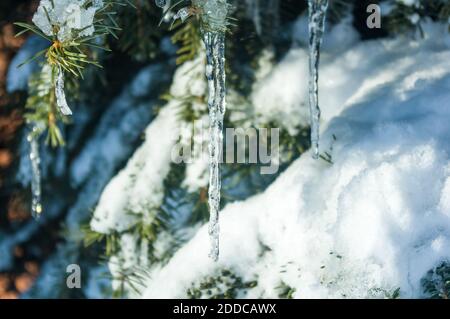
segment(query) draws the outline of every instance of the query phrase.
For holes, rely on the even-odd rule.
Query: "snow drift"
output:
[[[142,297],[185,297],[190,286],[218,273],[222,269],[230,269],[244,280],[254,280],[258,283],[238,297],[277,297],[279,285],[291,286],[294,298],[340,298],[391,297],[400,288],[400,297],[423,297],[421,280],[429,270],[450,258],[450,81],[450,54],[448,42],[436,40],[448,36],[443,26],[427,25],[427,39],[416,41],[404,39],[358,42],[343,49],[327,48],[326,39],[320,73],[321,103],[323,113],[321,154],[326,160],[313,161],[310,153],[304,154],[262,194],[227,206],[221,213],[221,257],[217,264],[208,259],[207,227],[202,227],[193,238],[180,249],[167,264],[150,268],[150,277]],[[278,101],[287,101],[299,107],[301,115],[306,113],[307,57],[305,49],[295,48],[267,75],[253,99],[266,104],[254,106],[260,114],[272,114],[271,110],[279,109]],[[292,118],[288,112],[286,123],[292,126]],[[258,92],[272,98],[266,100],[258,96]],[[282,68],[284,77],[278,76]],[[306,119],[298,118],[300,124]]]

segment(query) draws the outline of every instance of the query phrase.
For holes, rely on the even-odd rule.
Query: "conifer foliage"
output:
[[[16,245],[32,252],[41,265],[41,274],[24,296],[33,297],[144,297],[149,279],[168,265],[186,243],[203,233],[197,232],[206,224],[211,243],[210,255],[215,262],[211,273],[188,285],[180,297],[201,298],[236,298],[248,296],[259,284],[269,286],[278,297],[291,298],[300,292],[283,279],[269,283],[258,277],[244,278],[238,274],[239,270],[223,265],[219,256],[219,214],[224,207],[262,193],[302,154],[310,151],[320,167],[330,168],[334,166],[333,148],[342,136],[337,135],[318,141],[322,129],[319,100],[320,50],[327,33],[343,25],[350,25],[364,42],[381,36],[387,39],[398,37],[417,40],[426,39],[426,27],[431,24],[450,26],[450,3],[445,0],[394,0],[370,1],[330,0],[244,0],[39,0],[30,21],[15,21],[16,33],[38,43],[21,62],[16,74],[31,68],[21,110],[25,120],[22,142],[16,150],[19,164],[11,172],[30,209],[31,215],[40,220],[31,227],[0,222],[0,249]],[[238,127],[243,129],[238,138],[255,129],[280,128],[279,136],[268,136],[268,143],[279,137],[279,170],[273,175],[260,174],[261,164],[247,163],[221,163],[222,152],[229,141],[223,133],[226,127]],[[294,49],[299,47],[309,53],[309,84],[309,104],[311,114],[305,122],[305,108],[282,98],[274,102],[265,93],[269,76],[277,77],[276,65],[302,55]],[[424,297],[448,298],[449,268],[446,260],[426,273],[421,281]],[[86,271],[82,291],[68,290],[55,272],[69,263],[81,264]],[[369,30],[365,24],[368,13],[365,8],[374,1],[382,8],[382,30]],[[185,146],[192,151],[190,162],[173,163],[172,150]],[[369,292],[395,299],[402,293],[397,286]],[[10,253],[0,261],[0,272],[12,270],[15,257]],[[261,242],[257,255],[264,260],[271,249]],[[340,263],[343,256],[329,251],[334,263]],[[284,272],[295,266],[289,263],[277,266]],[[9,0],[1,4],[10,10],[17,4]],[[9,242],[3,235],[15,233],[20,234]],[[291,82],[279,90],[289,90]],[[249,143],[244,145],[244,152],[249,152]],[[51,281],[52,289],[43,289]]]

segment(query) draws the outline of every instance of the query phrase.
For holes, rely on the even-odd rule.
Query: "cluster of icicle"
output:
[[[70,41],[76,38],[90,36],[94,33],[94,14],[104,6],[103,0],[60,0],[56,1],[48,0],[41,0],[32,20],[35,25],[46,35],[50,37],[55,36],[57,41],[61,42]],[[42,212],[41,195],[41,184],[40,161],[37,127],[33,126],[30,133],[27,138],[30,146],[30,157],[32,172],[32,180],[31,184],[32,192],[32,205],[31,209],[33,217],[39,218]],[[54,85],[56,103],[61,114],[68,116],[73,114],[67,102],[64,87],[64,70],[58,65]],[[58,30],[57,35],[54,34],[54,30]]]
[[[207,62],[206,69],[206,75],[208,83],[208,104],[210,119],[210,168],[209,199],[210,215],[209,232],[211,239],[211,248],[210,257],[217,262],[219,255],[219,217],[221,184],[220,177],[220,168],[219,164],[222,157],[223,132],[223,120],[226,108],[225,95],[225,59],[224,55],[225,43],[224,29],[226,28],[226,21],[229,7],[225,0],[193,0],[193,4],[198,8],[202,9],[202,20],[209,29],[203,30],[203,39],[206,49]],[[320,111],[318,99],[318,81],[320,49],[324,31],[326,14],[328,6],[328,0],[309,0],[310,66],[310,88],[311,136],[313,151],[313,157],[317,159],[319,155],[319,131]]]
[[[206,50],[207,63],[205,72],[208,84],[208,105],[210,120],[210,140],[209,144],[210,162],[209,199],[210,215],[209,232],[211,239],[211,246],[210,257],[217,262],[219,255],[219,218],[221,185],[220,172],[220,162],[222,157],[223,137],[223,122],[226,109],[225,62],[225,34],[229,5],[226,0],[192,0],[193,6],[200,10],[203,28],[202,35]],[[320,53],[320,48],[324,31],[328,0],[309,0],[310,67],[309,96],[311,123],[311,138],[314,158],[319,158],[319,133],[320,111],[318,96],[318,81]],[[48,28],[53,22],[67,27],[67,23],[60,18],[67,15],[75,9],[71,6],[61,7],[54,7],[53,2],[42,0],[33,20],[36,24],[46,35],[52,31]],[[31,133],[28,138],[30,143],[30,156],[33,174],[32,183],[32,216],[39,217],[42,210],[41,201],[40,162],[37,138]],[[62,69],[58,68],[55,89],[57,104],[62,114],[71,115],[72,113],[67,103],[64,91],[64,74]],[[83,30],[88,30],[93,34],[93,17],[97,9],[96,5],[102,6],[102,1],[93,1],[94,5],[86,13],[87,18],[82,19]],[[179,18],[183,21],[188,17],[191,11],[187,7],[180,9],[173,19]],[[171,1],[163,0],[156,0],[156,5],[162,8],[170,7]],[[50,17],[54,16],[56,21],[49,21],[47,16],[43,19],[42,14],[45,10],[51,13]],[[61,16],[55,15],[61,9]]]
[[[209,201],[210,213],[209,232],[211,240],[211,246],[210,257],[217,262],[219,255],[219,216],[221,191],[220,162],[222,157],[223,137],[223,121],[226,108],[225,67],[225,34],[229,5],[226,0],[192,0],[192,6],[200,12],[202,24],[202,35],[206,50],[207,63],[205,72],[208,84],[208,105],[210,121],[210,141],[209,145],[210,159]],[[324,31],[326,14],[328,6],[328,0],[309,0],[309,23],[310,67],[309,94],[311,125],[311,137],[314,159],[319,158],[319,133],[320,111],[318,96],[318,81],[320,53],[320,48]],[[174,16],[174,20],[181,19],[183,23],[193,12],[188,6],[179,10]],[[156,0],[156,5],[162,8],[167,12],[171,7],[171,1],[161,0]]]

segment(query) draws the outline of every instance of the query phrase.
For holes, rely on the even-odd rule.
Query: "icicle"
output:
[[[39,219],[42,212],[41,195],[41,183],[40,160],[39,147],[38,138],[36,135],[37,128],[33,126],[32,132],[26,137],[30,145],[30,152],[29,157],[31,162],[32,174],[31,184],[32,198],[32,202],[31,209],[32,215],[35,219]]]
[[[259,0],[246,0],[247,7],[247,11],[249,16],[252,20],[254,24],[258,36],[261,36],[262,32],[261,18],[260,11],[260,5]]]
[[[319,156],[320,110],[318,96],[318,83],[319,71],[320,51],[325,25],[326,14],[328,6],[328,0],[309,0],[308,4],[309,6],[309,35],[310,57],[309,70],[310,68],[309,91],[310,117],[311,121],[311,140],[313,152],[313,158],[318,160]]]
[[[216,262],[219,257],[219,220],[220,198],[221,185],[220,174],[220,163],[222,159],[223,135],[223,121],[226,108],[225,95],[226,97],[225,78],[225,32],[227,28],[227,17],[230,6],[226,0],[192,0],[192,4],[194,8],[199,9],[202,13],[201,17],[203,42],[205,43],[207,63],[205,72],[208,84],[208,104],[210,123],[210,130],[209,153],[210,157],[209,182],[209,202],[210,214],[209,233],[211,240],[211,244],[210,257]]]
[[[57,104],[58,108],[59,106],[60,112],[64,115],[72,115],[72,112],[67,103],[64,90],[64,73],[62,69],[58,67],[58,71],[57,78],[55,88],[55,92]]]
[[[262,38],[269,38],[278,30],[279,26],[279,9],[280,5],[279,0],[246,0],[247,15],[253,22],[257,35]]]
[[[203,35],[203,40],[205,44],[207,60],[206,71],[206,76],[208,83],[208,104],[210,120],[210,141],[209,145],[210,159],[209,203],[210,211],[210,217],[209,232],[211,239],[211,246],[210,257],[217,262],[219,255],[219,220],[220,198],[221,185],[219,164],[222,158],[223,132],[223,121],[226,108],[225,95],[225,58],[224,54],[225,44],[225,37],[223,32],[212,32],[206,31]]]

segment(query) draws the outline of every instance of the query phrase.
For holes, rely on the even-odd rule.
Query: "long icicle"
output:
[[[31,211],[32,215],[35,219],[39,219],[41,215],[42,211],[41,196],[41,184],[40,157],[39,148],[38,135],[36,135],[37,128],[34,126],[32,130],[27,137],[30,147],[30,151],[29,156],[31,163],[32,173],[31,186],[32,198]]]
[[[208,105],[210,121],[210,140],[209,144],[210,162],[209,199],[210,214],[209,233],[211,240],[211,248],[209,256],[216,262],[219,256],[219,233],[220,229],[219,224],[220,194],[221,190],[220,163],[222,158],[223,136],[223,121],[226,108],[225,94],[225,82],[226,78],[225,71],[225,58],[224,54],[225,48],[225,35],[221,32],[214,32],[204,31],[203,38],[205,44],[207,61],[206,70],[206,76],[208,83]]]
[[[319,75],[320,49],[325,28],[326,13],[328,6],[328,0],[309,0],[308,4],[309,6],[309,38],[310,56],[309,69],[310,73],[309,84],[310,126],[311,124],[311,146],[313,150],[313,158],[318,160],[319,156],[320,123],[320,117],[321,113],[319,105],[319,87],[318,83]]]

